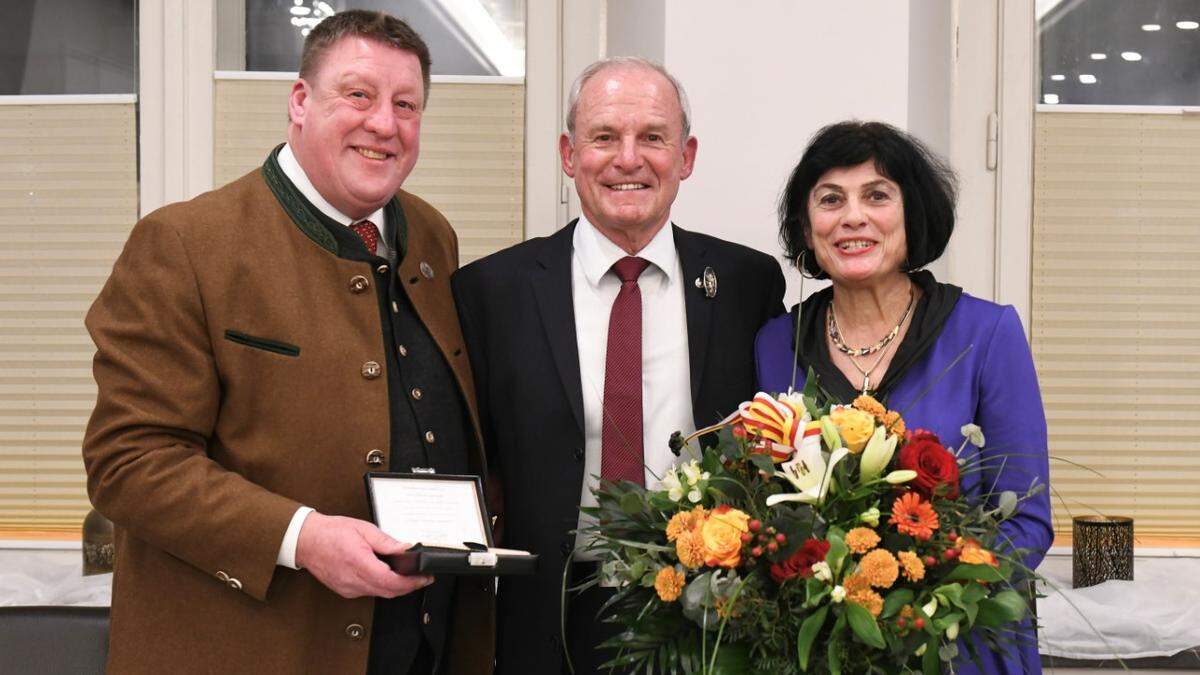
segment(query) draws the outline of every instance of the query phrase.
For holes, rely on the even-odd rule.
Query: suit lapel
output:
[[[695,280],[702,278],[706,266],[711,266],[711,261],[707,260],[707,248],[701,238],[672,224],[677,249],[682,267],[688,338],[691,390],[694,418],[707,420],[715,411],[700,411],[699,405],[704,366],[712,330],[712,321],[716,299],[706,297],[704,290],[696,287]]]
[[[546,239],[531,275],[532,289],[537,299],[540,316],[560,379],[581,433],[584,429],[584,418],[578,348],[573,309],[572,278],[573,233],[575,225],[574,221]]]

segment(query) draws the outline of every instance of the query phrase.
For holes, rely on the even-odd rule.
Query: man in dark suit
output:
[[[467,266],[452,280],[476,382],[485,446],[499,470],[506,494],[505,546],[529,550],[541,556],[537,575],[501,579],[499,600],[498,673],[551,674],[565,671],[560,597],[566,560],[579,547],[568,576],[572,584],[597,567],[573,531],[580,525],[579,503],[592,504],[596,477],[644,481],[653,488],[674,459],[666,443],[672,430],[690,431],[713,422],[754,393],[753,340],[763,322],[782,311],[783,278],[777,262],[761,252],[668,225],[679,183],[692,172],[698,142],[690,134],[686,97],[679,83],[657,64],[624,57],[592,64],[579,76],[570,94],[566,133],[559,139],[563,170],[574,179],[584,215],[550,237],[528,241]],[[596,612],[612,590],[596,588],[569,599],[565,638],[576,673],[590,673],[614,654],[594,648],[612,629],[597,622]]]

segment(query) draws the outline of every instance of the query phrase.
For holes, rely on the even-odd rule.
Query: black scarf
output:
[[[909,274],[910,278],[922,291],[922,296],[917,302],[910,325],[893,358],[883,379],[875,388],[874,396],[883,402],[895,385],[935,342],[962,293],[962,288],[948,284],[938,283],[930,272],[921,270]],[[799,333],[798,366],[802,372],[811,367],[816,375],[818,384],[838,402],[848,403],[861,393],[860,389],[851,384],[832,361],[826,339],[826,313],[833,297],[833,290],[831,286],[814,294],[791,310],[793,322],[800,320]]]

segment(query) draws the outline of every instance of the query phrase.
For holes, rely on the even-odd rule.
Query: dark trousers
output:
[[[600,622],[597,616],[600,609],[614,594],[614,589],[594,586],[584,591],[569,596],[566,631],[570,657],[574,668],[575,675],[594,675],[599,673],[620,672],[600,668],[601,664],[617,656],[617,651],[613,649],[598,650],[595,646],[620,632],[620,625]],[[595,563],[576,563],[572,573],[575,583],[590,576],[595,569]],[[564,661],[563,674],[570,673]]]

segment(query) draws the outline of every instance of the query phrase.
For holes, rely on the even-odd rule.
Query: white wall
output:
[[[682,187],[672,215],[677,224],[780,255],[775,209],[781,192],[809,137],[822,125],[850,118],[882,120],[904,128],[909,120],[909,2],[890,0],[847,0],[839,3],[762,0],[740,4],[735,12],[725,3],[666,0],[664,65],[681,79],[690,96],[699,150],[694,174]],[[790,266],[784,266],[789,280],[788,306],[798,299],[798,276]],[[806,294],[816,286],[806,281]]]

